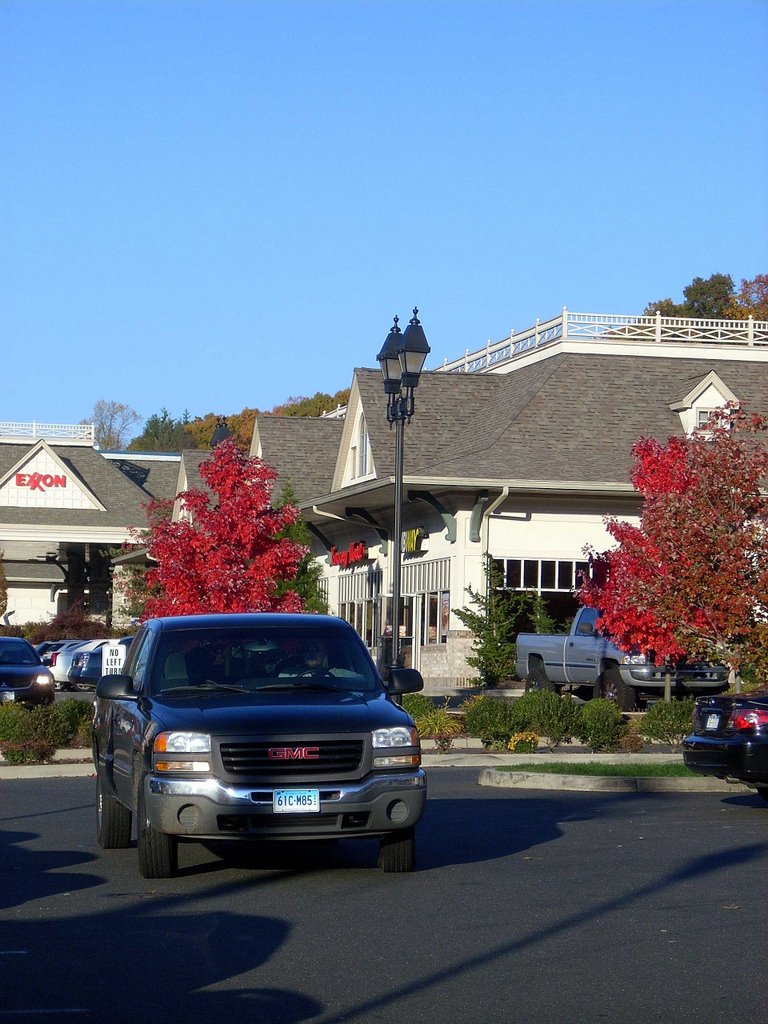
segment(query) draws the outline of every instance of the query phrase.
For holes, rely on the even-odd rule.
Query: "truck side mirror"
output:
[[[96,687],[96,697],[104,699],[131,699],[136,700],[138,695],[133,691],[133,680],[130,675],[118,674],[101,675]]]
[[[594,635],[596,631],[595,630],[595,625],[591,622],[586,621],[584,622],[580,622],[577,628],[577,633],[581,635]]]
[[[411,668],[393,667],[389,671],[389,675],[387,687],[389,693],[398,694],[416,692],[422,690],[424,686],[423,679],[419,671]]]

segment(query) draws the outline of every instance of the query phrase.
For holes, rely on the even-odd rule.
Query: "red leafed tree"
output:
[[[577,594],[585,604],[601,609],[599,625],[625,649],[635,647],[654,656],[656,664],[685,655],[730,665],[735,670],[747,664],[759,675],[765,671],[766,622],[768,618],[768,500],[763,489],[768,478],[768,452],[765,441],[768,419],[728,406],[714,415],[705,429],[688,437],[671,437],[665,444],[650,438],[639,439],[633,447],[632,484],[644,499],[639,526],[609,518],[605,525],[618,546],[601,553],[589,551],[592,572]]]
[[[262,460],[246,456],[232,439],[228,439],[217,445],[210,458],[200,465],[200,474],[210,490],[192,489],[178,495],[182,510],[181,518],[173,522],[168,513],[168,503],[154,502],[148,508],[149,529],[146,552],[156,563],[145,575],[150,594],[141,618],[214,612],[302,611],[302,600],[295,592],[278,586],[294,578],[307,549],[284,535],[286,530],[299,519],[298,509],[290,503],[276,509],[271,501],[276,472]]]

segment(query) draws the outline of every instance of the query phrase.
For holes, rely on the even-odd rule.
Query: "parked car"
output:
[[[699,697],[696,702],[693,717],[693,732],[683,741],[684,764],[691,770],[699,773],[746,784],[756,790],[764,800],[768,801],[768,690],[757,693],[731,696]]]
[[[31,644],[22,637],[0,637],[0,702],[17,702],[33,705],[43,705],[52,703],[55,698],[54,691],[55,687],[53,675],[43,662]]]
[[[68,673],[75,653],[86,641],[82,639],[60,641],[61,646],[55,649],[51,649],[46,653],[42,655],[43,662],[50,670],[54,678],[56,690],[66,690],[73,689],[68,679]]]
[[[101,640],[96,647],[90,650],[86,647],[77,652],[70,670],[69,681],[77,689],[95,689],[99,679],[104,672],[104,653],[110,644],[115,644],[123,647],[123,662],[134,636],[129,636],[116,640]]]

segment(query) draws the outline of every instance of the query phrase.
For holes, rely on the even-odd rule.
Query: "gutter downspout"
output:
[[[482,519],[481,530],[481,544],[485,555],[489,555],[489,523],[490,517],[496,509],[502,505],[509,495],[510,487],[506,484],[501,490],[496,499],[484,510]]]

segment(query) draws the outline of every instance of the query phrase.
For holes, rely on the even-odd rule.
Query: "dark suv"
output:
[[[320,615],[235,614],[154,619],[140,626],[121,675],[104,676],[97,683],[92,752],[97,775],[98,840],[103,849],[128,847],[135,814],[140,871],[146,878],[169,877],[177,871],[178,841],[373,838],[379,842],[379,866],[385,871],[411,871],[415,865],[415,827],[425,806],[426,788],[418,734],[411,717],[391,700],[392,695],[422,689],[421,675],[413,669],[392,669],[386,687],[359,635],[344,620]]]
[[[0,637],[0,702],[14,701],[32,705],[43,705],[53,703],[55,699],[55,687],[53,675],[45,665],[32,645],[22,637]]]

